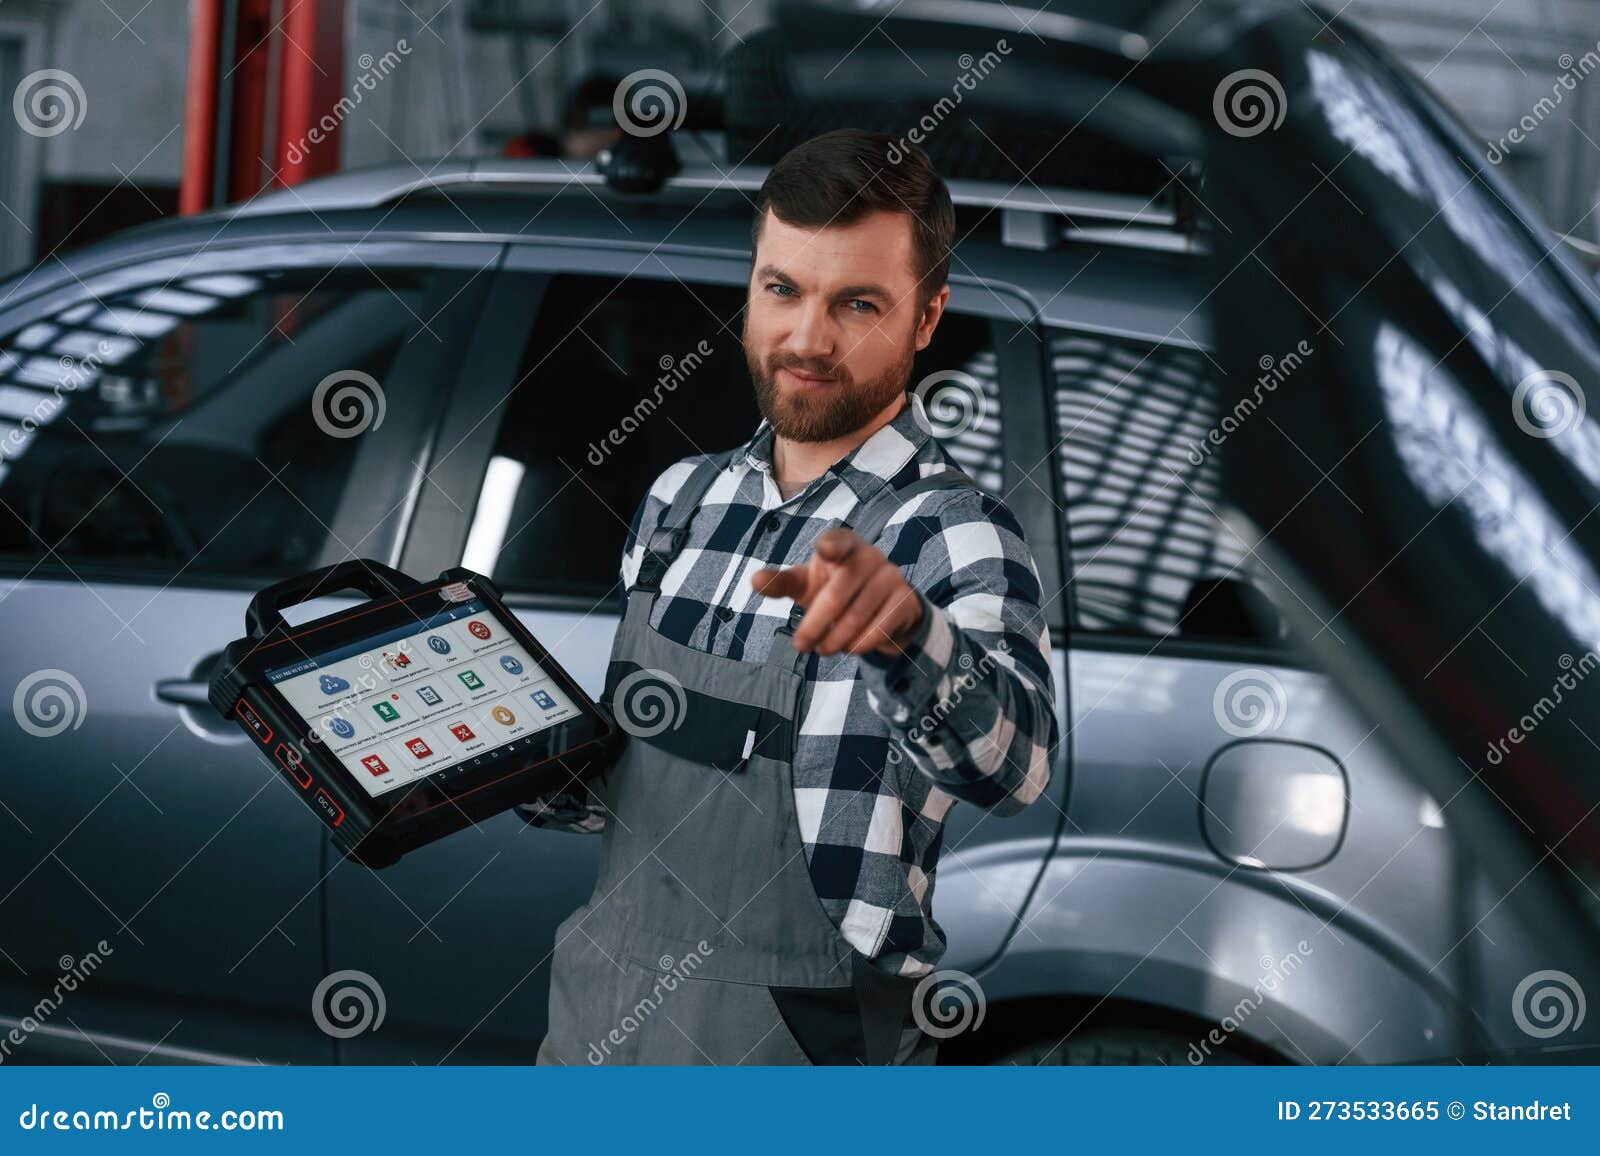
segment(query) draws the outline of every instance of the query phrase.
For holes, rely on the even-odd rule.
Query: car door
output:
[[[150,1058],[329,1062],[334,1046],[312,1015],[312,994],[326,973],[321,882],[329,867],[321,827],[236,730],[207,707],[204,686],[219,648],[242,632],[244,607],[260,585],[350,554],[388,555],[425,444],[496,247],[282,240],[241,247],[178,247],[167,256],[105,262],[0,318],[0,446],[0,688],[14,708],[0,719],[6,741],[0,812],[0,1017],[25,1029],[12,1057],[102,1062]]]
[[[486,310],[478,355],[438,439],[449,455],[433,470],[408,539],[405,570],[421,574],[460,562],[494,577],[525,622],[592,694],[600,693],[620,605],[617,568],[628,524],[650,481],[675,460],[745,441],[758,421],[739,337],[747,268],[743,260],[642,257],[633,253],[552,251],[530,247],[512,251]],[[529,1061],[543,1035],[554,929],[592,890],[599,839],[534,829],[508,814],[414,854],[378,879],[340,871],[328,881],[333,966],[372,972],[389,1001],[384,1030],[346,1042],[344,1056],[363,1061]],[[936,910],[963,958],[978,962],[994,954],[1016,920],[1060,816],[1059,806],[1040,807],[1030,817],[997,824],[957,807],[949,821]],[[942,426],[956,455],[981,481],[999,488],[1005,478],[996,369],[1001,356],[1032,362],[1037,385],[1038,348],[1009,325],[1021,307],[966,279],[917,375],[960,395],[945,402],[968,415]],[[998,843],[1007,837],[1032,850],[1008,853]],[[452,995],[442,997],[437,977],[449,973]]]
[[[1402,773],[1381,734],[1289,641],[1280,614],[1258,585],[1264,565],[1228,527],[1219,485],[1238,415],[1223,410],[1215,364],[1202,348],[1051,327],[1049,337],[1071,591],[1069,658],[1074,783],[1067,826],[1016,946],[1058,950],[1061,993],[1138,1000],[1168,1009],[1172,1027],[1216,1016],[1288,959],[1303,959],[1319,979],[1285,986],[1280,998],[1291,1014],[1259,1018],[1245,1033],[1289,1059],[1328,1061],[1360,1040],[1362,1055],[1399,1058],[1471,1042],[1470,1020],[1453,993],[1456,891],[1464,869],[1434,801]],[[1270,422],[1272,392],[1292,380],[1307,354],[1292,347],[1256,364],[1267,400],[1253,420]]]

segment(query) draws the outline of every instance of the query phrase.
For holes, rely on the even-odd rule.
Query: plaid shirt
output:
[[[890,520],[876,545],[902,572],[923,601],[922,623],[902,656],[811,655],[806,667],[793,761],[795,808],[813,885],[823,906],[848,942],[886,972],[917,976],[935,968],[946,944],[931,909],[945,816],[958,799],[1000,814],[1015,813],[1038,797],[1049,781],[1058,732],[1040,584],[1020,526],[1000,500],[971,486],[914,495]],[[809,559],[815,538],[886,481],[893,486],[955,467],[928,429],[916,396],[894,420],[786,502],[771,473],[772,430],[765,421],[713,483],[690,525],[687,543],[662,580],[650,625],[673,641],[739,661],[764,662],[775,631],[787,621],[792,600],[756,596],[749,581],[755,569],[797,565]],[[649,535],[698,460],[690,457],[657,478],[633,519],[622,562],[623,586],[632,588]],[[604,829],[604,812],[593,798],[568,793],[522,809],[533,824],[587,833]]]

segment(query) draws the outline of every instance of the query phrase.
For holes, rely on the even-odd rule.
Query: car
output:
[[[423,578],[460,563],[494,577],[523,621],[592,694],[599,693],[619,608],[618,558],[630,515],[651,480],[674,460],[742,442],[757,423],[740,342],[753,203],[772,150],[871,107],[802,109],[775,138],[749,86],[729,93],[728,157],[609,181],[607,161],[457,160],[341,173],[195,217],[144,226],[46,263],[0,286],[0,689],[12,697],[0,798],[0,1026],[21,1034],[13,1062],[530,1063],[543,1032],[553,930],[591,889],[599,841],[535,829],[506,813],[373,872],[340,859],[301,803],[205,699],[208,675],[260,586],[321,564],[368,556]],[[986,1063],[1388,1063],[1503,1055],[1538,1045],[1515,1001],[1554,967],[1546,907],[1500,885],[1476,836],[1325,651],[1338,617],[1296,601],[1311,581],[1276,567],[1225,488],[1241,445],[1261,479],[1270,408],[1235,433],[1238,396],[1319,375],[1319,342],[1281,300],[1249,323],[1257,298],[1218,293],[1218,254],[1249,250],[1213,222],[1248,221],[1249,183],[1185,161],[1213,146],[1108,76],[1161,42],[1151,29],[1035,19],[998,5],[980,29],[1011,42],[985,86],[1090,125],[1083,150],[1037,169],[961,162],[955,119],[924,134],[951,177],[959,225],[948,311],[912,379],[953,459],[1011,506],[1026,530],[1046,593],[1062,742],[1048,797],[1003,822],[959,805],[949,817],[933,909],[951,944],[939,975],[967,1004],[941,1058]],[[948,6],[907,0],[889,17],[842,5],[780,9],[777,45],[801,80],[874,21],[900,31],[940,67],[893,90],[932,104],[976,34],[949,35]],[[1242,30],[1207,6],[1193,40],[1272,44],[1358,63],[1409,94],[1417,84],[1344,26],[1289,3]],[[841,77],[868,95],[895,52],[866,44]],[[1367,206],[1392,192],[1376,159],[1342,193]],[[1517,202],[1484,206],[1497,228],[1546,234]],[[1225,134],[1219,155],[1237,164],[1245,142]],[[1088,81],[1055,86],[1063,59]]]

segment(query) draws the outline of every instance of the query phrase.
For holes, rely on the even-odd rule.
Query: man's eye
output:
[[[876,307],[871,303],[861,299],[852,299],[848,304],[852,311],[862,314],[868,313],[876,311]]]
[[[783,285],[779,283],[772,283],[767,286],[768,290],[773,292],[779,296],[787,296],[793,293],[791,287]]]

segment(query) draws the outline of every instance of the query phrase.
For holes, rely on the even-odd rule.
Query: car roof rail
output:
[[[418,193],[467,193],[528,190],[557,192],[566,187],[607,188],[606,172],[594,162],[539,158],[493,158],[480,160],[448,160],[426,168],[408,162],[382,165],[330,174],[296,186],[271,190],[223,210],[229,217],[242,218],[284,213],[316,213],[379,208]],[[1172,206],[1141,195],[1086,189],[1039,188],[1033,185],[955,178],[946,181],[954,204],[1000,210],[1005,243],[1026,248],[1052,248],[1081,226],[1129,226],[1130,244],[1152,231],[1171,233],[1178,228],[1178,215]],[[713,193],[723,189],[751,194],[759,190],[770,169],[765,165],[705,165],[687,165],[667,180],[660,192]],[[637,197],[642,203],[660,194],[642,194]]]

